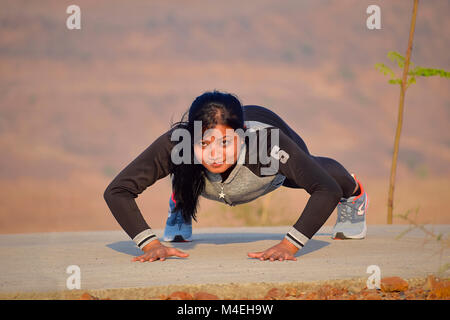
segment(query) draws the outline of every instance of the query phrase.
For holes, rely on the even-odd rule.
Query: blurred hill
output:
[[[8,1],[2,0],[0,13],[0,190],[4,195],[0,209],[0,232],[17,232],[117,228],[102,198],[104,188],[118,172],[168,128],[171,120],[177,121],[196,96],[208,90],[216,89],[234,93],[246,104],[259,104],[270,108],[282,116],[303,138],[312,154],[333,157],[362,179],[387,190],[397,115],[399,87],[387,84],[388,79],[373,68],[376,62],[390,63],[385,55],[390,49],[405,53],[413,1],[376,1],[382,11],[382,30],[366,29],[366,9],[373,1],[344,0],[336,1],[189,1],[76,1],[81,9],[81,30],[68,30],[65,25],[68,1]],[[433,190],[432,179],[439,178],[446,184],[450,173],[450,96],[448,79],[419,79],[408,91],[400,149],[398,179],[415,179]],[[450,69],[449,45],[450,41],[450,1],[430,0],[420,3],[412,59],[417,65]],[[167,211],[169,184],[165,180],[138,200],[155,226],[162,225]],[[448,205],[440,222],[449,222]],[[292,217],[299,216],[297,208]],[[378,200],[381,209],[386,205]]]

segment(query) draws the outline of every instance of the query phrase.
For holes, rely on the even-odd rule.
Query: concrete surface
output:
[[[423,231],[415,230],[396,241],[396,236],[409,227],[405,225],[369,225],[366,240],[334,240],[330,238],[331,227],[323,227],[296,255],[298,261],[261,261],[247,257],[247,252],[264,250],[279,242],[290,227],[197,228],[194,224],[194,241],[190,243],[164,244],[174,246],[190,254],[189,258],[170,258],[165,261],[145,262],[131,262],[132,257],[142,253],[123,231],[50,233],[0,235],[0,292],[40,292],[66,290],[66,280],[71,275],[65,272],[69,265],[79,265],[81,272],[81,289],[99,289],[155,286],[177,284],[310,281],[369,277],[366,271],[369,265],[376,265],[380,267],[382,277],[396,275],[406,278],[421,277],[437,271],[440,266],[449,261],[448,251],[440,254],[441,244],[437,241],[427,241]],[[447,234],[450,230],[450,225],[425,226],[431,230]],[[156,234],[161,238],[163,231],[156,229]]]

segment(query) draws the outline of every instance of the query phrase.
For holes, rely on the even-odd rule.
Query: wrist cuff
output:
[[[151,229],[146,229],[134,237],[133,240],[137,246],[141,249],[150,242],[154,240],[158,239]]]
[[[304,235],[297,230],[293,227],[291,227],[291,228],[287,233],[285,237],[285,239],[289,241],[293,244],[298,248],[300,249],[306,244],[309,239],[309,238]]]

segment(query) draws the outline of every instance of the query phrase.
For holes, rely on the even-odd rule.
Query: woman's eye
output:
[[[224,140],[223,143],[224,146],[228,145],[232,142],[229,140]]]

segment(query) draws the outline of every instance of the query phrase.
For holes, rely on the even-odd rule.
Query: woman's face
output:
[[[231,127],[220,124],[213,128],[206,130],[200,140],[194,143],[194,152],[197,159],[209,171],[213,173],[223,173],[235,163],[243,142],[235,131]]]

